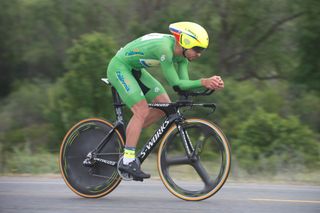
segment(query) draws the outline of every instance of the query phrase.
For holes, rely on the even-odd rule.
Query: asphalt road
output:
[[[227,182],[221,190],[214,196],[206,200],[198,202],[189,202],[181,200],[175,197],[168,192],[160,180],[148,180],[142,183],[138,182],[127,182],[123,181],[113,192],[105,197],[98,199],[86,199],[80,197],[69,190],[61,178],[57,177],[0,177],[0,213],[15,213],[19,212],[28,213],[62,213],[66,212],[79,213],[91,213],[126,212],[135,213],[152,212],[170,213],[191,212],[248,213],[252,212],[257,213],[320,213],[320,186],[292,185],[247,184],[233,183]]]

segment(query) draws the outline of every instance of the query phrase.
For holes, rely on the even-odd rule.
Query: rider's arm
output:
[[[189,64],[188,60],[185,59],[179,62],[178,63],[178,69],[177,67],[179,78],[182,80],[189,80],[188,66]]]
[[[179,77],[172,61],[172,54],[165,54],[167,55],[162,55],[162,58],[160,59],[161,67],[162,70],[164,75],[170,86],[174,87],[175,86],[179,87],[182,90],[194,89],[197,88],[202,87],[201,80],[196,80],[180,79]],[[184,74],[182,74],[181,78],[185,78],[187,76]]]

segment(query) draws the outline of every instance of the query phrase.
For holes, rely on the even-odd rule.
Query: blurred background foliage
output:
[[[168,25],[173,22],[182,21],[191,21],[199,23],[207,29],[210,37],[210,45],[201,58],[190,65],[190,76],[195,79],[219,74],[225,79],[225,89],[208,98],[199,98],[199,101],[216,102],[219,107],[214,114],[209,115],[204,111],[186,111],[189,116],[204,116],[220,125],[229,139],[233,149],[233,176],[236,178],[257,176],[277,177],[284,173],[292,179],[308,179],[305,174],[313,174],[319,181],[320,159],[320,42],[320,0],[271,0],[267,1],[235,0],[201,0],[197,1],[185,0],[168,1],[164,0],[89,0],[2,0],[0,4],[0,127],[0,173],[38,173],[57,172],[56,158],[61,140],[66,132],[75,122],[88,117],[97,117],[114,120],[111,92],[100,80],[106,73],[107,64],[119,48],[128,42],[142,35],[153,32],[168,33]],[[172,99],[176,97],[172,89],[168,87],[159,69],[151,69],[150,72],[164,84]],[[140,144],[153,134],[154,128],[144,130]],[[126,119],[130,119],[130,111],[126,110],[127,114]]]

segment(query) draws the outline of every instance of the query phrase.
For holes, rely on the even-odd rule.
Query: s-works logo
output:
[[[144,150],[141,151],[141,157],[144,157],[147,153],[148,152],[157,144],[157,141],[162,135],[168,126],[170,122],[167,120],[166,120],[157,131],[149,141],[146,145],[144,149]]]

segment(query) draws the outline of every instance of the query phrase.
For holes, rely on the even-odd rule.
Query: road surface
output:
[[[198,212],[237,213],[320,213],[320,186],[294,185],[254,184],[233,183],[227,182],[221,190],[214,196],[206,200],[198,202],[189,202],[181,200],[172,195],[165,187],[160,180],[147,180],[142,183],[138,182],[127,182],[123,181],[113,192],[105,197],[98,199],[88,199],[82,198],[72,192],[59,177],[0,177],[0,213],[70,213],[85,213],[89,212],[96,213],[119,213],[128,212],[132,213],[137,212],[142,213],[146,212],[150,213],[157,212],[165,213]]]

